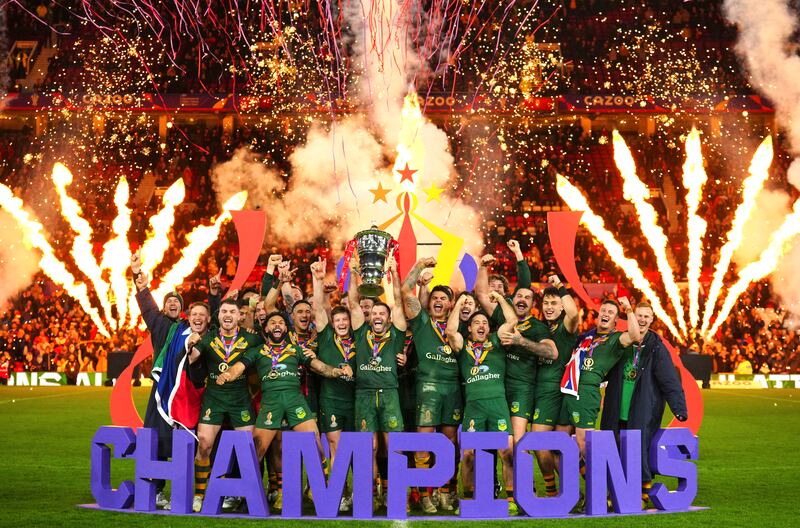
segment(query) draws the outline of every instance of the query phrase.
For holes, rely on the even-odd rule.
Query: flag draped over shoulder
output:
[[[199,417],[200,407],[203,390],[195,387],[188,378],[184,366],[188,357],[185,348],[186,339],[191,334],[191,330],[187,322],[181,321],[172,324],[163,348],[155,360],[152,371],[152,375],[157,384],[155,396],[158,412],[170,426],[179,425],[187,429],[192,429],[196,427]]]
[[[561,380],[560,389],[562,393],[569,394],[579,398],[578,392],[581,366],[587,353],[591,348],[597,333],[597,329],[592,329],[581,337],[578,342],[578,346],[574,350],[570,359],[565,367],[565,371]]]

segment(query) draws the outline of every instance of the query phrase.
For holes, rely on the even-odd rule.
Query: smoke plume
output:
[[[0,274],[4,277],[0,284],[0,308],[11,297],[31,283],[33,277],[38,270],[38,257],[34,251],[24,245],[23,241],[24,236],[16,222],[8,213],[0,211]]]

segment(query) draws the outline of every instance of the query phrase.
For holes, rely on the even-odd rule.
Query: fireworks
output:
[[[736,210],[727,241],[722,247],[703,315],[703,324],[699,329],[699,280],[702,263],[702,241],[707,223],[696,215],[706,178],[700,146],[699,133],[694,128],[686,139],[686,161],[683,167],[683,179],[687,192],[689,251],[689,320],[692,330],[707,337],[713,335],[729,313],[739,296],[746,291],[749,284],[766,276],[775,270],[789,244],[800,231],[800,201],[796,202],[794,211],[771,237],[769,245],[762,253],[758,261],[749,264],[740,271],[738,280],[728,291],[714,325],[708,329],[717,298],[724,288],[723,279],[729,268],[734,253],[743,241],[744,225],[753,213],[756,197],[764,185],[772,159],[772,137],[765,138],[753,157],[750,167],[750,175],[742,185],[743,200]],[[614,130],[615,161],[625,181],[624,192],[626,198],[634,203],[643,235],[656,255],[659,271],[664,282],[668,297],[675,308],[676,318],[668,320],[658,298],[636,262],[626,257],[622,246],[604,226],[602,219],[592,212],[580,191],[558,175],[558,193],[571,209],[585,211],[582,222],[590,232],[606,249],[614,261],[633,283],[653,304],[655,315],[662,319],[674,336],[684,341],[689,336],[679,291],[674,281],[674,272],[665,255],[667,238],[658,226],[659,220],[655,211],[646,200],[649,196],[647,189],[635,174],[636,168],[629,150],[618,132]],[[678,333],[673,322],[683,331]]]
[[[42,224],[31,218],[22,201],[5,185],[0,185],[0,206],[9,212],[23,230],[27,243],[42,252],[40,267],[46,275],[79,302],[103,335],[109,336],[109,330],[135,327],[139,313],[138,306],[131,300],[135,294],[135,287],[126,275],[131,254],[128,242],[128,232],[131,226],[131,210],[128,206],[129,190],[126,178],[120,179],[114,197],[117,215],[112,225],[113,237],[104,245],[100,264],[94,257],[91,246],[92,228],[82,216],[81,208],[75,200],[68,195],[66,188],[72,181],[72,174],[63,164],[56,164],[53,171],[53,181],[59,196],[60,211],[75,234],[70,254],[77,268],[89,279],[105,317],[92,305],[86,283],[79,282],[58,257],[45,236]],[[187,236],[187,246],[182,250],[181,258],[164,276],[154,294],[158,303],[166,293],[175,289],[197,266],[203,254],[218,237],[222,225],[231,219],[230,211],[241,209],[247,200],[247,192],[235,194],[226,203],[222,212],[210,226],[197,226]],[[175,207],[184,200],[184,182],[178,181],[164,194],[162,211],[150,219],[151,230],[142,250],[144,271],[150,272],[161,262],[169,244],[168,234],[173,224]]]

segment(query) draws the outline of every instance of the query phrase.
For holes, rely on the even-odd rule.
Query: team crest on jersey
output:
[[[540,412],[539,408],[535,408],[533,419],[536,420],[538,419]]]
[[[396,428],[398,425],[398,419],[395,417],[397,416],[391,416],[388,421],[388,424],[390,428]]]
[[[273,424],[272,417],[272,412],[268,412],[266,416],[265,426],[266,425],[271,425]]]
[[[454,410],[452,417],[453,420],[457,421],[461,420],[461,410],[459,409],[455,409],[457,410]]]
[[[506,431],[507,429],[507,423],[505,419],[501,419],[497,421],[498,426],[498,430],[501,431]]]
[[[334,428],[338,426],[337,422],[336,421],[336,416],[331,414],[330,427]]]
[[[577,424],[580,420],[580,413],[576,411],[572,413],[572,418],[574,423]]]
[[[469,432],[475,432],[475,424],[474,420],[470,420],[468,429],[466,430]]]
[[[513,401],[510,408],[511,412],[515,413],[519,412],[520,408],[520,405],[518,401]]]
[[[241,420],[244,422],[249,422],[251,418],[250,413],[249,411],[245,410],[243,411],[241,411]]]
[[[300,407],[299,407],[295,409],[295,413],[296,415],[299,419],[303,419],[306,415],[306,412],[304,408]]]
[[[212,410],[211,408],[207,408],[203,418],[204,421],[209,421],[211,417]]]

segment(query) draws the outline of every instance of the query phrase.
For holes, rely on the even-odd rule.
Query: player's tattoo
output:
[[[411,295],[403,295],[404,299],[403,299],[406,312],[410,314],[417,314],[421,311],[422,307],[418,297]]]
[[[320,360],[315,357],[309,364],[312,370],[318,374],[326,378],[337,378],[340,374],[336,371],[340,369],[332,367],[324,362]]]
[[[550,340],[545,340],[541,342],[536,342],[520,336],[514,336],[515,344],[535,355],[547,359],[556,359],[558,356],[557,350]]]
[[[412,268],[407,275],[403,285],[406,288],[410,291],[417,285],[417,282],[422,272],[426,268],[418,262]]]

